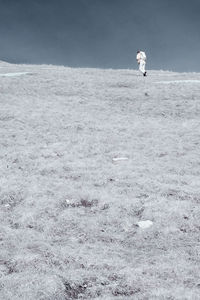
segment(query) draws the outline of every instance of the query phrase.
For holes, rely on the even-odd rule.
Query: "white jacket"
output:
[[[137,54],[136,59],[138,62],[139,64],[142,60],[143,61],[145,62],[146,60],[146,56],[145,52],[141,51],[138,53]]]

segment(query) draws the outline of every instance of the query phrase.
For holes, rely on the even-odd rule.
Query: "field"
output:
[[[12,65],[0,62],[0,252],[0,300],[66,300],[70,299],[131,300],[167,299],[172,300],[200,299],[200,93],[200,73],[178,73],[159,71],[148,71],[148,78],[144,78],[135,70],[76,69],[53,66]],[[138,221],[152,221],[152,226],[146,229],[140,228]]]

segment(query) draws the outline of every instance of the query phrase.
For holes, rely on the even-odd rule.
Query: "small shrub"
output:
[[[86,292],[87,286],[87,285],[83,283],[83,284],[78,285],[74,284],[73,285],[67,282],[64,283],[65,289],[66,299],[78,299],[80,295],[84,294]]]

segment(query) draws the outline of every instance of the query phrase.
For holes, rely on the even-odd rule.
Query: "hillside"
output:
[[[51,66],[13,65],[0,63],[0,157],[1,161],[0,200],[0,300],[49,300],[84,299],[120,300],[129,299],[145,300],[154,299],[200,299],[199,257],[200,209],[200,186],[199,182],[200,168],[199,146],[200,142],[200,73],[176,73],[160,71],[149,71],[149,77],[143,78],[137,71],[125,70],[76,69]],[[148,228],[141,228],[138,222],[147,220],[152,222]]]

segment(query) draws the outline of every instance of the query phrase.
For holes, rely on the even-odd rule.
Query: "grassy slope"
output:
[[[0,109],[0,149],[1,167],[0,192],[0,299],[49,300],[74,299],[200,299],[200,283],[199,272],[200,190],[199,184],[200,166],[199,148],[200,140],[199,118],[200,114],[200,84],[173,84],[167,85],[155,83],[162,80],[200,79],[200,74],[182,74],[166,72],[151,72],[150,76],[144,79],[135,71],[127,70],[115,71],[109,70],[73,69],[61,67],[41,66],[2,66],[0,73],[30,71],[30,75],[8,78],[1,77]],[[150,228],[144,231],[136,226],[139,220],[151,220],[155,224]],[[118,156],[127,156],[130,160],[121,162],[113,162],[112,158]]]

